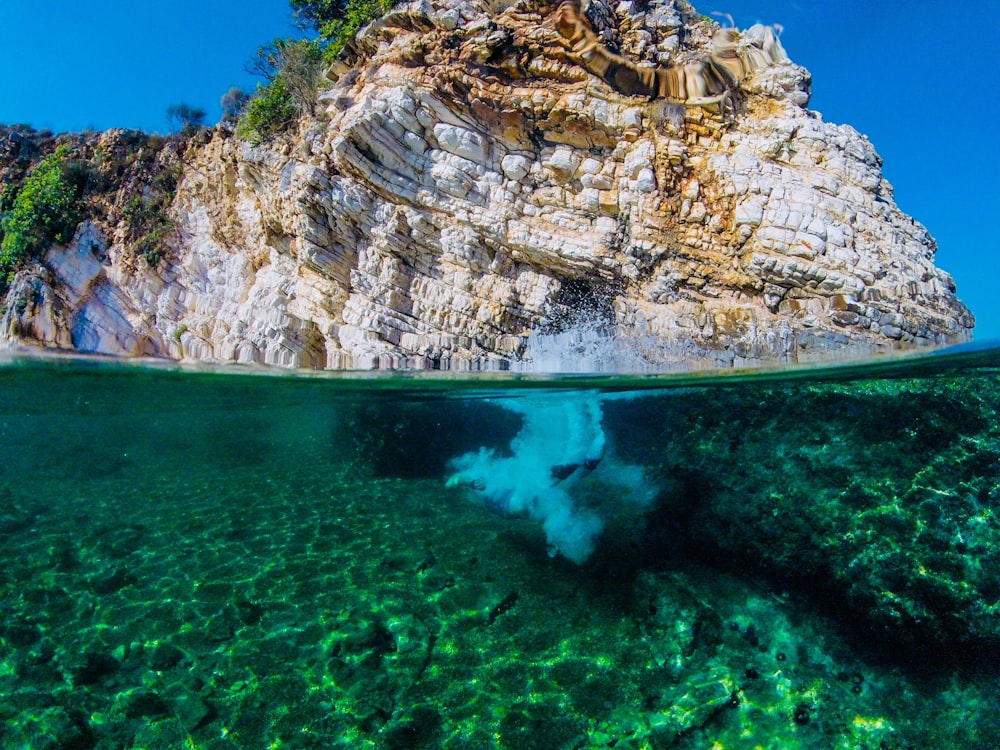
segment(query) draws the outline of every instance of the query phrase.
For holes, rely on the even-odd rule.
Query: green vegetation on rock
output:
[[[237,129],[238,134],[256,146],[290,127],[302,115],[311,113],[317,101],[323,54],[322,47],[315,41],[284,39],[280,38],[258,48],[256,56],[249,66],[250,71],[266,79],[269,83],[259,86],[252,98],[245,105]]]
[[[151,266],[157,265],[164,255],[163,241],[173,226],[173,222],[166,213],[166,208],[169,204],[168,195],[162,193],[158,200],[146,200],[141,196],[136,196],[125,206],[123,214],[130,227],[129,233],[134,242],[135,254],[142,257]]]
[[[126,222],[128,247],[133,256],[143,258],[149,266],[156,266],[166,253],[166,240],[174,227],[169,212],[182,171],[182,166],[175,146],[183,142],[176,139],[165,139],[161,137],[122,133],[120,137],[103,141],[95,148],[94,163],[101,174],[123,175],[105,179],[112,188],[118,180],[124,183],[124,188],[117,191],[114,202],[106,208],[112,222]],[[131,175],[131,179],[123,179],[124,175]]]
[[[308,0],[289,0],[295,15],[301,25],[315,29],[323,40],[329,44],[327,59],[334,59],[362,28],[392,8],[393,4],[392,0]]]
[[[9,282],[10,276],[30,258],[52,243],[65,243],[71,239],[79,218],[79,196],[82,188],[71,179],[69,147],[62,145],[53,153],[46,157],[32,170],[19,188],[8,185],[0,196],[0,227],[4,233],[0,246],[0,276],[5,287]]]
[[[247,67],[248,71],[266,80],[248,100],[241,91],[237,109],[232,104],[232,91],[223,100],[227,118],[231,119],[239,112],[236,133],[256,146],[287,130],[302,116],[312,113],[316,103],[324,65],[339,57],[361,29],[391,9],[393,0],[349,0],[342,2],[291,0],[291,6],[300,24],[317,32],[318,38],[310,40],[277,38],[259,48]]]
[[[172,226],[169,211],[182,171],[182,155],[190,142],[183,134],[164,137],[119,128],[96,134],[54,134],[24,126],[0,127],[0,271],[0,292],[10,286],[16,272],[27,267],[31,259],[41,257],[50,246],[69,243],[79,223],[91,220],[106,237],[111,237],[114,227],[125,226],[125,241],[122,248],[126,256],[142,257],[153,266],[163,257]]]
[[[238,125],[237,133],[248,140],[253,145],[258,145],[287,128],[297,117],[298,111],[283,79],[279,77],[266,86],[259,86],[257,91],[247,105]]]
[[[355,37],[361,29],[391,9],[393,5],[392,0],[349,0],[343,7],[343,16],[331,19],[322,24],[318,29],[323,39],[329,42],[325,58],[330,61],[336,58]]]

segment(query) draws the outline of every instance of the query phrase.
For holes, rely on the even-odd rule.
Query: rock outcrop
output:
[[[81,224],[70,247],[52,247],[40,264],[19,273],[9,292],[0,335],[8,346],[42,346],[117,354],[304,367],[505,368],[530,357],[538,336],[582,327],[629,353],[631,366],[670,367],[802,360],[831,351],[867,351],[903,344],[939,344],[967,340],[974,322],[949,275],[934,266],[935,243],[924,227],[897,209],[872,144],[850,126],[827,123],[807,108],[810,77],[788,60],[772,29],[720,30],[681,0],[616,4],[592,0],[584,18],[572,1],[559,8],[525,0],[503,10],[464,0],[417,0],[394,10],[357,37],[352,65],[334,70],[315,117],[304,119],[297,132],[254,148],[222,127],[188,151],[171,210],[174,230],[170,253],[153,267],[136,262],[123,232],[100,218]]]

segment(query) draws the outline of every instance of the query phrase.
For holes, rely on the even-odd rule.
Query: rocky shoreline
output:
[[[314,117],[303,118],[298,131],[254,147],[221,125],[186,144],[169,210],[172,230],[156,263],[136,262],[135,244],[118,216],[96,214],[81,224],[69,246],[55,246],[12,280],[0,329],[1,345],[311,368],[505,369],[531,358],[531,335],[599,324],[653,368],[792,362],[818,356],[967,341],[974,323],[950,276],[934,265],[935,243],[924,227],[897,207],[875,151],[863,135],[807,109],[810,79],[761,28],[723,34],[731,59],[752,60],[728,102],[660,99],[624,94],[593,74],[604,64],[585,58],[552,19],[554,8],[524,1],[496,12],[466,1],[405,3],[365,30],[356,41],[352,64],[335,70]],[[616,5],[594,0],[586,10],[593,37],[636,70],[689,70],[720,53],[719,28],[682,1]],[[111,131],[92,136],[107,151],[128,134]]]

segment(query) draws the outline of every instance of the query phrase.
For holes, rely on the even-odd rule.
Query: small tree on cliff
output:
[[[317,101],[323,53],[320,43],[316,41],[285,39],[280,38],[258,48],[256,55],[246,66],[247,70],[266,79],[268,83],[259,87],[245,107],[238,128],[238,133],[256,145],[291,125],[301,115],[311,113]]]
[[[345,14],[347,5],[343,0],[290,0],[290,4],[293,10],[295,17],[301,26],[306,27],[310,26],[321,33],[323,27],[330,22],[343,18]]]
[[[279,77],[266,86],[259,86],[257,91],[244,110],[237,128],[237,134],[256,146],[289,127],[295,120],[299,113],[283,79]]]
[[[201,108],[192,106],[185,103],[169,106],[166,111],[167,117],[173,128],[179,128],[181,133],[185,135],[189,135],[199,128],[203,126],[206,115],[205,110]]]
[[[222,120],[225,122],[235,122],[246,107],[251,97],[250,95],[238,87],[233,86],[220,98],[220,104],[222,111]]]
[[[316,102],[322,68],[323,49],[317,41],[282,39],[275,39],[271,44],[258,50],[258,57],[262,51],[267,50],[267,59],[274,62],[271,75],[265,77],[271,82],[280,77],[284,82],[298,109],[303,113],[311,111]]]
[[[294,14],[300,25],[307,28],[311,27],[319,33],[322,40],[328,43],[326,50],[326,59],[333,60],[362,28],[385,13],[393,7],[395,0],[289,0]]]

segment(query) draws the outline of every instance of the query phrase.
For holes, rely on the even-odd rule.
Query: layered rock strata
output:
[[[185,168],[171,208],[175,228],[168,257],[153,268],[134,263],[122,231],[99,218],[81,225],[70,247],[52,247],[40,264],[19,274],[10,291],[1,333],[7,345],[38,345],[115,354],[320,368],[367,367],[502,368],[531,357],[537,334],[588,326],[630,352],[633,365],[664,367],[800,360],[826,352],[964,341],[974,324],[949,275],[934,266],[935,243],[924,227],[897,209],[872,144],[849,126],[829,124],[807,109],[810,75],[787,59],[771,29],[720,30],[680,0],[634,4],[592,0],[584,17],[572,2],[557,8],[524,0],[500,12],[463,0],[424,1],[400,6],[358,36],[352,66],[333,71],[316,117],[304,119],[297,132],[255,148],[221,128],[185,154]]]
[[[662,66],[640,65],[615,54],[605,47],[584,15],[580,0],[562,0],[553,17],[553,25],[571,46],[575,60],[591,73],[599,77],[620,93],[630,96],[646,96],[650,98],[667,98],[689,105],[716,105],[735,93],[738,83],[756,70],[789,61],[772,28],[756,25],[742,41],[738,31],[732,28],[721,28],[712,39],[711,52],[705,59],[690,63]]]

